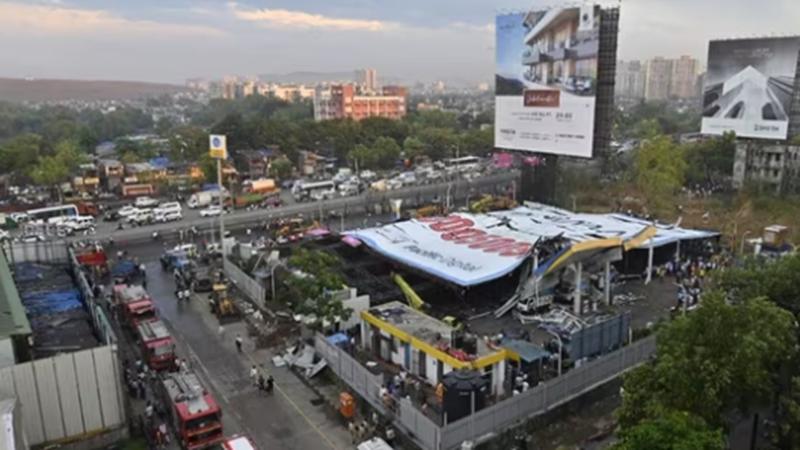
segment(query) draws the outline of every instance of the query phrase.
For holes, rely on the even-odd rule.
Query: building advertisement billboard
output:
[[[597,73],[600,27],[600,8],[594,4],[579,7],[557,8],[519,13],[498,15],[496,19],[496,89],[495,146],[501,148],[591,158],[594,133]]]
[[[718,135],[731,131],[740,137],[786,140],[800,41],[800,37],[782,37],[710,41],[709,45],[708,68],[704,84],[702,134]]]

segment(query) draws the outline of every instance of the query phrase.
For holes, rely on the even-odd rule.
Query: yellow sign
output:
[[[209,135],[209,153],[212,158],[217,159],[227,159],[226,135]]]

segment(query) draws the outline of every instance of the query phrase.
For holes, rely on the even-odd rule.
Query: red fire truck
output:
[[[210,393],[205,390],[196,374],[192,372],[175,372],[166,374],[161,383],[161,394],[169,412],[171,423],[182,448],[189,450],[196,450],[219,444],[224,440],[222,423],[221,419],[222,411]]]
[[[123,322],[127,324],[131,329],[135,330],[137,322],[151,319],[156,317],[156,311],[154,303],[147,292],[142,286],[136,285],[131,285],[119,284],[114,286],[113,290],[115,299]]]
[[[158,319],[152,318],[148,320],[138,321],[136,324],[136,330],[137,338],[141,346],[143,356],[149,367],[154,370],[170,370],[175,368],[175,342],[164,324]]]

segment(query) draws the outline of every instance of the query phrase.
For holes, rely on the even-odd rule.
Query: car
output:
[[[183,219],[181,211],[159,211],[154,214],[154,220],[157,222],[162,222],[162,223],[166,222],[179,221]]]
[[[151,223],[154,219],[154,213],[150,210],[140,210],[134,214],[130,215],[126,217],[126,221],[133,224],[142,225]]]
[[[140,210],[140,209],[130,205],[120,208],[117,212],[117,214],[122,218],[126,218],[132,215],[137,214]]]
[[[44,235],[40,234],[25,234],[27,235],[20,236],[17,240],[18,242],[27,243],[43,242],[47,240],[46,239]]]
[[[23,223],[28,221],[30,217],[27,213],[23,212],[14,212],[9,215],[10,218],[16,223]]]
[[[182,212],[182,208],[179,202],[166,202],[158,205],[158,206],[154,211],[155,214],[159,214],[159,212],[168,213],[178,212],[178,213]]]
[[[206,275],[200,275],[195,279],[193,287],[194,292],[201,293],[205,293],[213,291],[213,284],[211,278]]]
[[[105,222],[114,222],[120,219],[121,219],[122,216],[120,216],[119,211],[115,210],[111,211],[107,211],[104,215],[103,213],[102,220]]]
[[[226,213],[219,205],[213,205],[201,210],[200,211],[200,217],[214,217],[219,216]]]
[[[0,241],[5,241],[9,239],[10,238],[10,234],[8,231],[0,229]]]
[[[133,205],[138,208],[148,208],[157,206],[160,203],[156,199],[146,196],[137,197]]]
[[[375,172],[368,170],[363,170],[358,175],[361,180],[368,181],[373,181],[377,179],[377,175]]]

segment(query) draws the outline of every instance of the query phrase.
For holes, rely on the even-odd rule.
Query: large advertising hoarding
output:
[[[782,37],[710,41],[709,45],[708,66],[704,88],[703,105],[702,133],[716,135],[731,131],[742,137],[786,140],[797,62],[800,49],[800,37]]]
[[[579,7],[555,8],[525,13],[503,14],[496,17],[496,89],[495,146],[501,148],[591,158],[594,130],[600,23],[600,8],[594,4]]]

